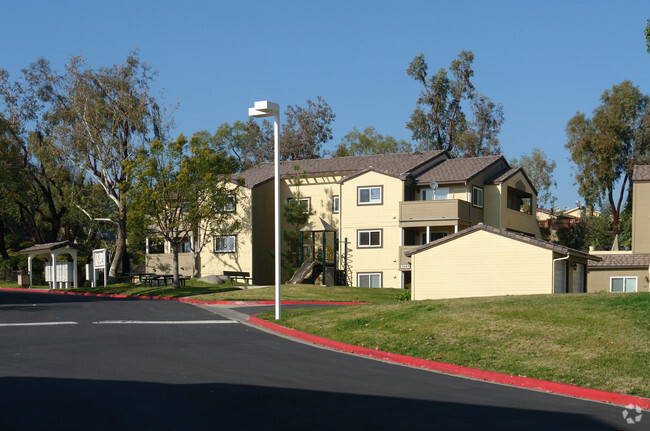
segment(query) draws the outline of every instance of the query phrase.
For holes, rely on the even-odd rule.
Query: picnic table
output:
[[[166,287],[169,281],[173,280],[173,275],[169,274],[147,274],[146,276],[142,277],[141,281],[144,281],[145,287],[149,285],[153,287],[155,281],[156,286],[160,286],[162,280]],[[180,276],[179,279],[179,283],[181,287],[185,287],[185,281],[190,277]]]

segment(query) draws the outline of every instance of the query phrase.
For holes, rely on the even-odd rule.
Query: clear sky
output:
[[[372,124],[380,134],[411,140],[406,125],[421,87],[407,76],[406,69],[414,56],[424,53],[431,73],[448,66],[461,50],[474,51],[474,83],[477,90],[504,106],[505,118],[500,138],[505,157],[518,157],[538,146],[557,162],[556,174],[558,206],[573,207],[578,197],[566,144],[565,124],[578,111],[591,114],[604,90],[627,79],[650,94],[650,56],[646,50],[643,30],[650,15],[649,1],[577,1],[369,1],[147,1],[37,1],[4,1],[0,37],[2,41],[0,68],[6,68],[14,79],[19,77],[20,70],[41,56],[49,60],[55,69],[62,70],[69,55],[83,55],[95,66],[110,66],[121,62],[137,47],[141,58],[159,72],[155,90],[165,91],[167,104],[177,104],[175,133],[189,135],[203,128],[213,132],[221,123],[247,119],[247,110],[257,100],[272,100],[283,108],[322,96],[335,112],[334,139],[325,146],[331,151],[354,126],[361,130]]]

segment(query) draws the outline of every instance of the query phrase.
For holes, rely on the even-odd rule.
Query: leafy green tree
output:
[[[518,166],[522,167],[533,184],[538,193],[538,203],[553,207],[555,204],[556,199],[550,188],[556,188],[557,184],[553,177],[553,173],[557,163],[553,160],[550,160],[544,152],[538,147],[532,149],[531,154],[522,154],[519,159],[515,158],[510,159],[513,166]]]
[[[648,18],[647,23],[645,30],[645,34],[646,42],[647,52],[650,53],[650,18],[649,20]]]
[[[648,102],[648,97],[629,81],[625,81],[602,93],[601,105],[594,110],[592,118],[588,118],[585,114],[579,112],[568,122],[566,130],[568,140],[566,147],[570,152],[572,160],[577,168],[576,179],[581,196],[585,198],[587,206],[593,207],[595,203],[602,201],[607,203],[612,216],[612,234],[617,234],[622,204],[634,164],[644,163],[647,159],[650,142],[648,133],[644,131],[647,117],[646,109]]]
[[[203,131],[195,133],[195,139],[202,139],[212,143],[218,148],[222,149],[233,155],[238,161],[241,170],[245,170],[253,166],[269,161],[273,160],[274,154],[273,131],[272,126],[269,122],[265,120],[260,124],[251,119],[246,122],[236,121],[232,126],[226,122],[220,125],[214,135],[210,136],[209,132]]]
[[[3,181],[5,189],[4,213],[12,212],[12,217],[29,240],[41,243],[55,241],[61,238],[65,217],[70,214],[70,197],[80,179],[69,162],[57,152],[52,140],[56,139],[48,125],[48,117],[37,92],[30,79],[29,71],[25,71],[22,81],[10,81],[8,72],[0,69],[0,138],[3,142],[3,158],[13,175]]]
[[[495,154],[500,154],[497,136],[503,121],[503,106],[490,101],[487,97],[477,93],[471,79],[474,73],[472,66],[474,55],[471,51],[461,51],[456,60],[452,61],[449,69],[451,78],[443,67],[434,75],[428,77],[428,67],[423,54],[416,56],[407,68],[407,74],[413,79],[421,83],[423,88],[419,95],[415,109],[406,127],[411,130],[413,139],[419,143],[422,150],[446,150],[453,156],[461,155],[468,157]],[[463,102],[469,102],[473,118],[468,121],[463,108]]]
[[[164,143],[160,140],[154,140],[149,149],[142,149],[138,156],[130,166],[129,174],[134,175],[135,181],[129,194],[135,216],[143,220],[150,220],[152,228],[171,244],[172,260],[173,288],[179,288],[179,273],[178,256],[180,243],[188,237],[189,233],[200,228],[204,236],[202,241],[194,241],[195,260],[198,248],[207,243],[206,239],[217,233],[228,234],[238,227],[238,223],[232,219],[232,213],[230,208],[237,193],[237,185],[231,181],[231,176],[236,170],[236,164],[233,158],[229,157],[223,152],[216,152],[202,140],[189,141],[181,134],[177,140]]]
[[[381,154],[405,152],[412,152],[412,145],[408,142],[404,140],[397,140],[390,136],[384,136],[378,133],[374,127],[368,126],[361,133],[356,127],[343,137],[341,143],[337,146],[334,155],[336,157]]]

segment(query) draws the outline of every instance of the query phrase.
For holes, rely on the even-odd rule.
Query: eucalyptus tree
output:
[[[474,55],[471,51],[461,51],[457,58],[451,62],[449,72],[443,68],[433,75],[429,76],[427,63],[423,54],[416,56],[409,65],[406,73],[413,79],[421,83],[422,88],[414,110],[407,125],[412,134],[412,138],[420,144],[420,148],[426,150],[446,150],[453,156],[471,157],[501,153],[497,136],[500,131],[504,118],[502,105],[494,102],[477,92],[471,80],[474,74],[472,67]],[[471,116],[469,119],[465,112],[468,102]]]
[[[344,136],[341,143],[337,147],[334,154],[336,157],[351,156],[408,152],[412,151],[412,146],[410,142],[403,140],[398,140],[390,136],[385,136],[378,133],[374,127],[370,126],[365,128],[361,133],[356,127]]]
[[[601,94],[601,105],[594,109],[592,118],[579,112],[569,120],[566,129],[568,141],[565,146],[570,151],[571,159],[578,169],[575,176],[580,192],[589,207],[601,201],[609,206],[612,217],[612,233],[617,234],[622,205],[634,164],[647,163],[650,149],[650,123],[648,115],[648,97],[629,81],[624,81]]]
[[[138,151],[146,147],[153,137],[163,134],[167,120],[151,92],[150,86],[154,76],[149,67],[139,59],[136,52],[127,57],[124,63],[108,67],[95,68],[89,65],[83,57],[75,56],[70,58],[63,75],[52,71],[45,59],[32,64],[28,72],[28,80],[37,90],[43,102],[48,105],[48,119],[53,139],[60,152],[87,176],[102,187],[112,206],[112,213],[98,217],[91,216],[91,210],[82,208],[92,219],[111,220],[116,226],[115,252],[110,266],[109,276],[115,276],[120,263],[126,255],[127,195],[133,181],[126,167]]]

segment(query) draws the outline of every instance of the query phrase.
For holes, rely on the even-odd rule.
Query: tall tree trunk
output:
[[[117,276],[118,268],[126,251],[126,230],[127,222],[126,199],[124,194],[120,192],[118,210],[118,226],[115,250],[109,273],[109,277],[113,278]]]
[[[2,219],[0,219],[0,256],[4,259],[9,259],[9,256],[6,247],[4,232],[5,227]]]
[[[172,249],[172,273],[173,277],[172,286],[175,290],[176,289],[180,288],[179,271],[178,247],[178,240],[170,242]]]

